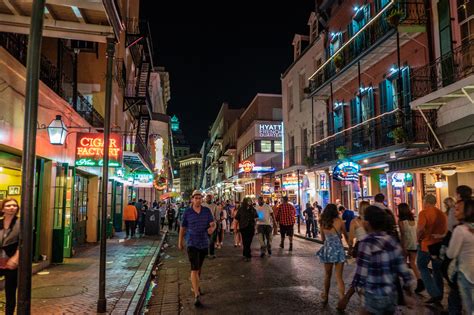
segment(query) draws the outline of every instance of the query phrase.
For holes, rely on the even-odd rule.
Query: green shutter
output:
[[[379,93],[380,97],[379,102],[380,108],[380,112],[383,113],[387,112],[387,96],[386,81],[388,80],[383,80],[383,81],[379,83]]]

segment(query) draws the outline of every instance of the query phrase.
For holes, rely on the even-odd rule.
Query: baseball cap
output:
[[[192,198],[193,197],[196,195],[201,195],[202,197],[203,193],[199,190],[194,190],[192,194]]]

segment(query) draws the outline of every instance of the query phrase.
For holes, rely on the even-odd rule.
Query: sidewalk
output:
[[[32,314],[96,314],[96,308],[98,296],[99,261],[100,249],[98,245],[87,247],[73,258],[66,259],[64,264],[52,266],[33,276],[32,285]],[[134,298],[136,292],[142,282],[147,277],[146,273],[150,264],[154,261],[159,252],[159,244],[162,236],[157,236],[128,240],[116,238],[107,241],[106,280],[107,313],[125,314]],[[1,311],[3,311],[5,296],[3,290],[0,294]]]

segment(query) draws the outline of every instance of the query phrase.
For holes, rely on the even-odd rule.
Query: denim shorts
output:
[[[366,310],[372,314],[378,315],[382,315],[388,312],[395,312],[398,300],[396,292],[389,296],[377,296],[366,292],[364,295],[364,306]]]

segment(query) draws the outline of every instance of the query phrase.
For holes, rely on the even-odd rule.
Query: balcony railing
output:
[[[152,171],[154,167],[151,159],[151,155],[145,143],[141,137],[136,135],[137,134],[125,134],[123,140],[124,138],[124,150],[130,152],[138,153],[142,158],[143,160]]]
[[[412,73],[412,101],[429,94],[474,74],[474,39],[455,49],[451,52],[440,57],[431,64],[425,66],[414,70]]]
[[[404,13],[400,20],[400,24],[417,25],[421,25],[426,23],[427,18],[425,12],[424,0],[414,0],[410,1],[396,1],[381,10],[385,10],[369,20],[365,26],[346,42],[342,43],[342,47],[333,54],[315,73],[310,80],[309,92],[314,93],[332,80],[337,74],[358,61],[364,54],[368,52],[375,46],[381,43],[396,32],[396,28],[387,21],[387,18],[393,10],[398,9]]]
[[[95,127],[103,127],[103,117],[97,112],[89,101],[79,93],[78,94],[77,103],[75,104],[73,96],[73,82],[64,73],[60,73],[57,67],[52,64],[45,56],[41,55],[40,64],[40,80],[67,102],[88,122]],[[3,47],[14,57],[26,67],[26,60],[28,40],[26,35],[0,32],[0,45]]]
[[[352,129],[346,131],[317,144],[313,147],[314,157],[313,164],[318,164],[326,162],[331,162],[342,158],[335,152],[338,148],[342,147],[346,148],[347,157],[354,155],[366,153],[399,144],[425,143],[432,147],[435,142],[429,130],[425,121],[419,112],[413,111],[409,117],[405,117],[405,127],[397,123],[396,112],[372,121]],[[436,122],[436,113],[433,111],[425,111],[425,115],[432,125]]]

